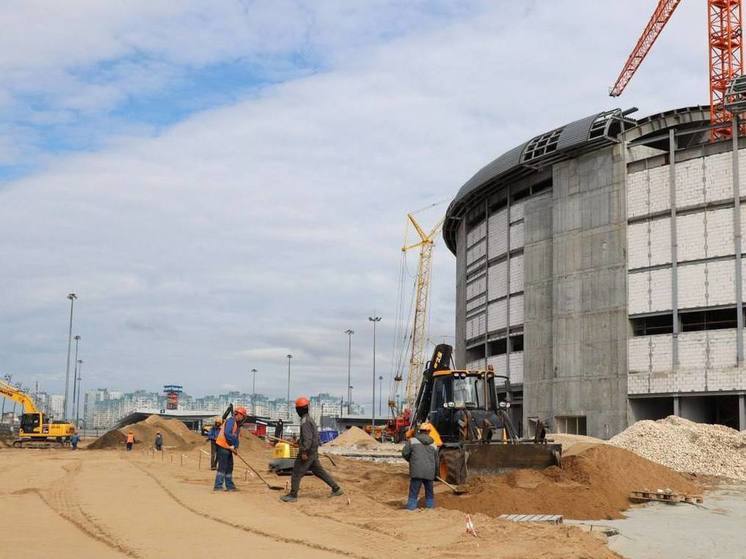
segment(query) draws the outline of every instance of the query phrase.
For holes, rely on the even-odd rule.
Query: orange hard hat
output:
[[[234,411],[234,415],[243,415],[245,418],[247,415],[247,411],[245,407],[239,407]]]
[[[308,398],[304,396],[301,396],[296,399],[295,403],[295,407],[298,408],[308,407],[310,402],[309,402]]]
[[[430,432],[432,430],[432,426],[429,422],[425,422],[421,424],[419,428],[420,431]]]

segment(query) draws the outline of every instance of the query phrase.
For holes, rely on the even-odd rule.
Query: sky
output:
[[[0,373],[54,394],[64,390],[70,291],[77,293],[73,332],[80,335],[83,388],[155,389],[176,382],[195,395],[251,389],[250,369],[257,368],[257,392],[284,397],[291,353],[291,394],[344,393],[347,382],[347,329],[353,329],[351,362],[354,400],[369,404],[372,390],[373,334],[369,315],[382,316],[377,330],[376,375],[384,376],[384,401],[391,373],[401,252],[407,212],[441,203],[418,216],[426,227],[436,222],[462,184],[498,155],[538,134],[605,109],[639,107],[638,117],[672,108],[707,103],[707,51],[705,2],[683,2],[622,97],[608,98],[608,91],[657,2],[652,0],[615,2],[553,1],[297,0],[132,0],[128,2],[9,0],[0,4],[0,263]],[[455,260],[439,238],[434,255],[430,326],[430,340],[454,342]],[[417,254],[408,255],[407,271],[414,274]]]

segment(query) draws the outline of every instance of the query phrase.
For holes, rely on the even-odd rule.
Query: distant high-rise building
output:
[[[50,416],[56,419],[64,419],[64,395],[53,394],[49,395],[48,402],[48,408]]]

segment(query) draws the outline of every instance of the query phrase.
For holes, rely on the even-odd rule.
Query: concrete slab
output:
[[[594,530],[601,526],[615,528],[620,533],[609,538],[609,548],[629,559],[683,559],[746,558],[746,484],[725,486],[705,494],[704,505],[677,504],[673,505],[654,503],[628,511],[628,517],[621,520],[597,522],[579,522],[579,524],[594,525]]]

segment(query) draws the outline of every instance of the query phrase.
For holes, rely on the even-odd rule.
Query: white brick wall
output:
[[[523,351],[519,352],[512,352],[510,355],[510,382],[513,384],[523,383],[524,357]]]
[[[627,189],[627,213],[629,218],[637,217],[649,214],[648,207],[648,180],[647,171],[641,171],[639,172],[631,173],[627,175],[626,183]]]
[[[733,210],[729,208],[711,210],[706,212],[706,252],[708,257],[714,257],[730,255],[734,254],[733,219]]]
[[[524,222],[520,222],[510,225],[510,247],[511,251],[524,247]]]
[[[485,326],[486,322],[485,317],[485,313],[478,316],[467,320],[466,325],[466,339],[472,339],[485,333]]]
[[[706,184],[705,198],[707,202],[719,201],[733,198],[732,173],[732,157],[731,153],[723,153],[706,157],[704,160],[704,169]]]
[[[466,296],[467,300],[485,292],[486,288],[486,276],[482,276],[482,277],[467,284],[466,289]]]
[[[503,355],[492,356],[487,359],[488,364],[492,365],[494,369],[495,374],[506,375],[507,369],[507,354],[501,354]]]
[[[650,266],[655,266],[663,264],[671,263],[671,220],[669,216],[663,218],[655,219],[650,221],[650,250],[651,254],[650,261]]]
[[[507,207],[499,210],[489,218],[489,258],[491,259],[507,252],[507,234],[508,230],[507,211]]]
[[[632,337],[628,339],[628,368],[630,373],[644,372],[648,372],[650,368],[650,336],[640,336],[638,337]]]
[[[519,220],[524,219],[524,213],[525,201],[518,201],[520,202],[515,202],[511,204],[510,211],[510,222],[513,223]]]
[[[650,265],[649,228],[649,221],[630,224],[627,229],[628,257],[628,268],[631,269],[647,267]]]
[[[650,272],[630,273],[628,277],[628,311],[631,315],[649,312],[650,303],[649,298],[649,284],[650,280],[649,276]]]
[[[650,293],[649,312],[658,312],[672,309],[672,287],[671,268],[660,269],[649,271],[650,285]]]
[[[524,258],[522,254],[511,258],[510,263],[510,292],[513,293],[523,291],[524,287]]]
[[[670,334],[650,336],[650,367],[653,372],[671,371],[672,366],[672,361],[673,357],[672,350],[673,336]]]
[[[707,331],[698,331],[696,332],[683,332],[679,334],[679,362],[681,370],[704,370],[707,363]],[[671,371],[671,366],[667,369]]]
[[[707,277],[707,283],[706,300],[707,306],[735,304],[735,259],[711,262],[706,263]]]
[[[715,330],[707,331],[709,346],[709,364],[711,369],[723,369],[736,367],[737,363],[737,351],[736,347],[737,331],[734,329],[724,329],[722,330]]]
[[[488,330],[493,331],[506,328],[507,324],[507,306],[506,299],[503,299],[489,304],[488,309]]]
[[[467,247],[470,247],[478,241],[484,238],[486,234],[486,221],[483,221],[471,228],[467,234]]]
[[[467,266],[473,263],[478,259],[486,255],[486,245],[485,241],[481,241],[472,247],[467,250]]]
[[[514,326],[523,324],[524,320],[524,295],[518,295],[516,296],[511,296],[510,301],[510,326]]]
[[[649,212],[654,213],[670,209],[669,173],[667,166],[652,169],[648,171],[649,179]]]
[[[706,256],[705,247],[706,243],[705,228],[705,212],[699,212],[677,216],[678,258],[679,262],[704,259]]]
[[[704,190],[704,163],[702,158],[698,158],[676,164],[676,202],[677,208],[681,208],[704,203],[705,199]],[[665,166],[658,168],[664,170],[667,174],[670,167]]]
[[[701,263],[697,264],[692,264],[682,265],[678,267],[678,304],[680,309],[703,307],[707,305],[706,288],[705,283],[706,279],[706,264]]]
[[[507,264],[505,260],[489,267],[488,271],[489,283],[488,295],[490,300],[492,300],[507,295],[508,280],[507,271]]]
[[[466,308],[467,313],[473,310],[482,306],[486,303],[487,299],[486,295],[483,295],[467,303]]]

